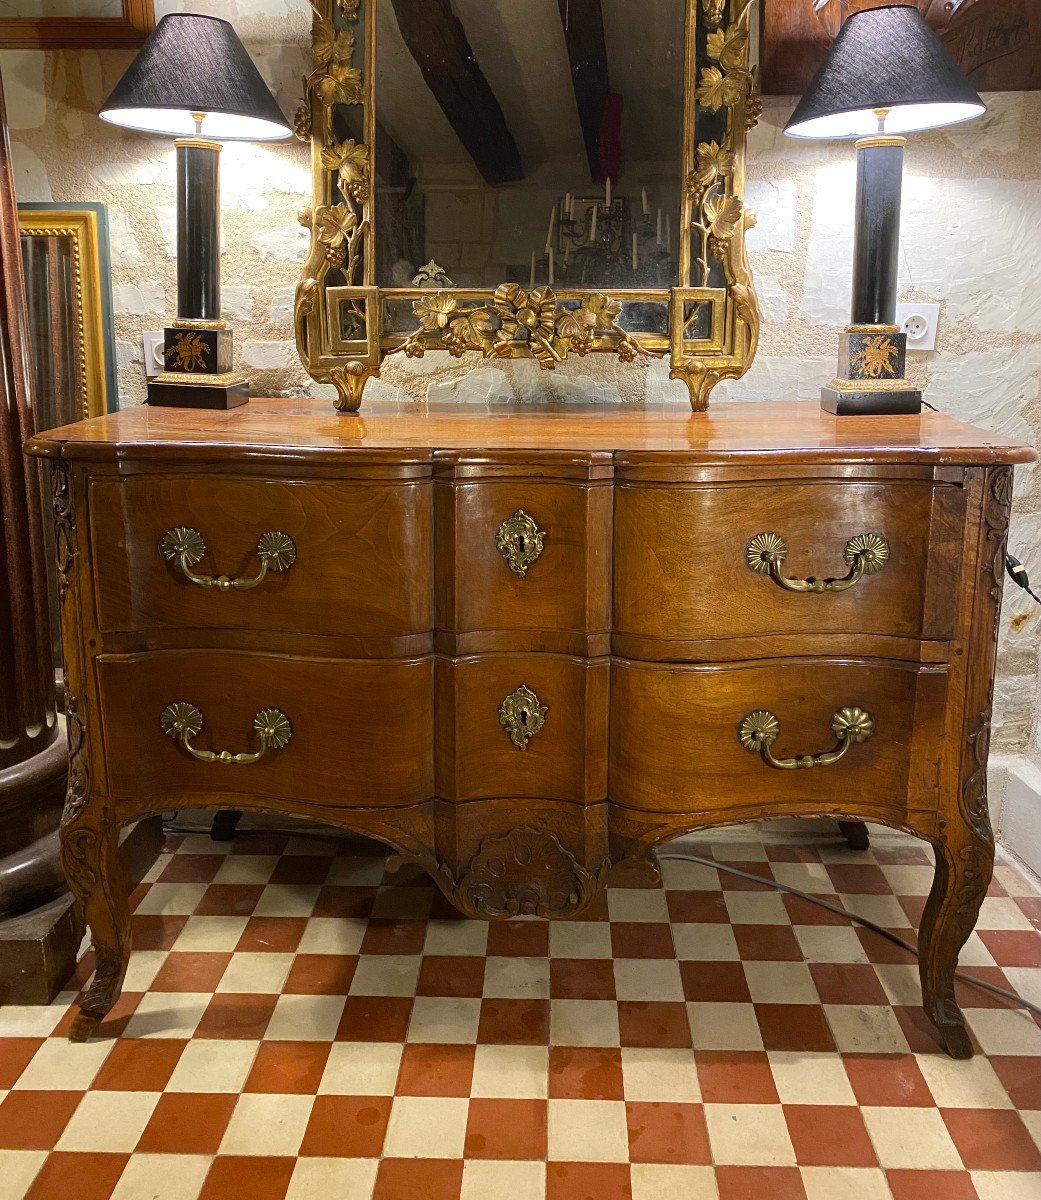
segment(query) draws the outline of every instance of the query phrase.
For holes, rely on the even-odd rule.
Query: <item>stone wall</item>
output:
[[[911,355],[910,374],[924,385],[929,403],[960,418],[1036,444],[1041,436],[1041,107],[1038,92],[987,95],[989,113],[979,121],[911,139],[907,149],[900,298],[939,301],[943,307],[937,351]],[[168,141],[107,126],[96,118],[96,109],[131,60],[129,52],[0,52],[20,200],[103,200],[110,213],[120,405],[137,404],[145,395],[140,330],[159,328],[175,309],[173,150]],[[760,218],[748,241],[765,318],[759,357],[746,379],[719,387],[714,400],[812,399],[833,371],[837,335],[848,314],[855,167],[848,144],[794,142],[780,134],[792,102],[771,98],[750,143],[748,199]],[[308,240],[296,212],[310,201],[309,150],[292,142],[272,145],[228,145],[223,154],[223,292],[226,314],[235,324],[239,364],[251,377],[254,394],[318,393],[297,359],[292,337],[292,297]],[[549,375],[532,363],[483,363],[433,355],[419,361],[392,360],[370,395],[405,395],[415,400],[502,403],[552,395],[578,404],[592,399],[687,404],[685,387],[668,381],[666,364],[621,366],[610,356],[573,361]],[[186,8],[231,18],[289,116],[295,109],[309,60],[307,0],[157,0],[157,13]],[[995,717],[995,746],[1030,753],[1041,763],[1041,723],[1038,718],[1040,608],[1010,589],[1004,607]],[[1041,583],[1041,474],[1036,466],[1018,470],[1012,547]]]

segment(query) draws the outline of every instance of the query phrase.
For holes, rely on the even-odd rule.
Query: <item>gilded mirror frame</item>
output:
[[[547,370],[572,354],[613,353],[625,362],[641,357],[668,358],[671,377],[686,382],[694,411],[706,410],[711,390],[720,380],[741,377],[753,362],[759,335],[759,309],[745,249],[745,232],[755,221],[743,202],[745,142],[761,111],[755,67],[750,65],[752,0],[686,0],[682,174],[678,279],[672,288],[599,291],[504,283],[495,290],[386,288],[377,285],[374,246],[374,179],[376,6],[389,0],[312,0],[313,71],[305,80],[305,97],[295,119],[296,135],[312,145],[313,205],[299,214],[310,235],[310,246],[296,294],[295,327],[298,352],[312,379],[336,387],[336,409],[357,412],[367,380],[379,376],[384,359],[400,353],[415,358],[438,350],[460,358],[475,352],[486,358],[535,358]],[[643,301],[668,304],[668,332],[644,333],[624,329],[623,303]],[[391,334],[384,329],[385,302],[411,303],[416,328]],[[338,123],[357,132],[338,141],[333,118],[342,107],[348,113]],[[708,125],[717,137],[699,136]]]

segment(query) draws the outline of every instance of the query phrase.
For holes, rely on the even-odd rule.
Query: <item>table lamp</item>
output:
[[[851,15],[842,26],[827,57],[785,127],[785,135],[800,138],[855,138],[858,165],[851,319],[840,339],[838,375],[821,393],[822,409],[838,415],[920,413],[922,394],[905,380],[906,336],[895,323],[904,133],[935,128],[971,119],[985,112],[985,105],[915,7],[896,4],[864,10]]]
[[[100,111],[101,118],[118,126],[175,137],[177,167],[177,318],[164,332],[164,371],[148,384],[147,403],[160,406],[225,409],[246,403],[249,393],[247,380],[233,374],[233,334],[221,317],[220,275],[219,154],[224,140],[275,140],[292,136],[292,130],[230,23],[208,16],[185,13],[163,16]]]

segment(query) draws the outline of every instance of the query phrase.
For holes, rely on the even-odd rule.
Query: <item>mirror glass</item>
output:
[[[382,288],[441,287],[492,289],[505,282],[571,288],[660,289],[676,285],[681,186],[686,0],[526,0],[522,3],[484,0],[383,0],[377,6],[376,109],[378,121],[375,151],[377,284]]]

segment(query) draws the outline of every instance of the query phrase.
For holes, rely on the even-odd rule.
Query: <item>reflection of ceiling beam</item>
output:
[[[596,181],[601,179],[600,146],[601,127],[610,87],[603,15],[601,0],[558,0],[570,64],[575,96],[592,179]]]
[[[450,0],[392,0],[402,37],[421,70],[427,84],[484,179],[491,184],[516,182],[524,178],[520,154],[498,101],[477,62],[464,29],[453,11]]]

